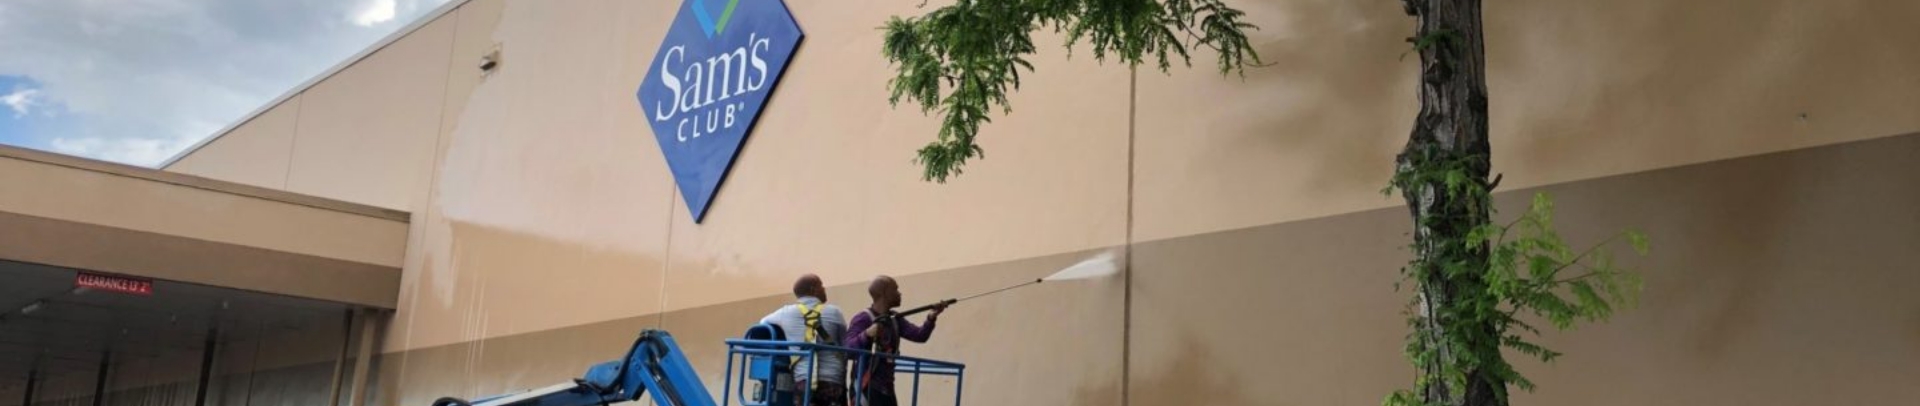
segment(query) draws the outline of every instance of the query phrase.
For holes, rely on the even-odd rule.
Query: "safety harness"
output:
[[[870,309],[864,311],[876,325],[885,323],[880,337],[876,337],[870,342],[871,350],[879,355],[870,358],[866,363],[866,367],[857,386],[860,394],[853,396],[864,405],[866,401],[865,393],[869,390],[872,378],[882,360],[880,359],[889,355],[898,355],[898,349],[890,347],[887,343],[891,340],[891,334],[897,333],[898,321],[895,317],[875,315]]]
[[[823,303],[817,303],[811,306],[804,303],[795,304],[802,314],[806,328],[803,334],[804,342],[818,344],[820,340],[831,338],[820,321],[821,315],[820,310],[826,305]],[[794,356],[792,363],[798,369],[802,358],[801,356]]]

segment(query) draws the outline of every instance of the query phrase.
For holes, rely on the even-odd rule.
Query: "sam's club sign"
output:
[[[650,66],[649,71],[636,94],[695,222],[700,222],[765,103],[803,36],[782,0],[684,0]]]

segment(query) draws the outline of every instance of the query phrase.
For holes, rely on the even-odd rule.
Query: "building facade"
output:
[[[913,106],[889,106],[878,27],[890,16],[925,12],[913,2],[785,1],[804,37],[700,222],[691,216],[635,92],[647,77],[681,1],[454,1],[430,17],[283,97],[163,167],[164,172],[404,214],[404,230],[362,262],[390,262],[391,285],[369,284],[353,308],[372,311],[368,403],[421,406],[441,396],[472,397],[561,383],[593,363],[618,357],[642,328],[673,332],[717,392],[726,339],[789,299],[788,286],[801,273],[818,273],[843,309],[866,307],[865,282],[880,273],[898,277],[910,305],[1041,277],[1102,250],[1125,249],[1128,272],[1118,277],[1034,287],[953,307],[931,342],[906,352],[968,363],[966,403],[1005,405],[1200,405],[1372,404],[1413,380],[1402,350],[1407,292],[1395,290],[1411,226],[1398,198],[1381,194],[1416,113],[1414,61],[1401,59],[1412,24],[1395,1],[1246,0],[1236,2],[1260,28],[1252,42],[1269,65],[1222,77],[1201,52],[1193,69],[1133,70],[1059,47],[1062,38],[1047,33],[1011,109],[981,131],[987,156],[945,185],[922,181],[913,151],[932,139],[939,123]],[[1631,228],[1651,237],[1651,255],[1621,258],[1646,275],[1638,305],[1608,322],[1545,335],[1544,344],[1569,354],[1552,364],[1518,363],[1542,389],[1519,395],[1521,404],[1899,404],[1920,396],[1920,250],[1920,27],[1920,3],[1903,0],[1783,1],[1546,0],[1486,5],[1494,169],[1505,177],[1498,198],[1511,216],[1537,191],[1556,198],[1560,228],[1579,246]],[[254,348],[221,347],[214,376],[249,375],[247,388],[215,378],[227,405],[264,390],[288,404],[325,404],[328,383],[263,390],[251,380],[335,371],[359,325],[335,323],[264,343],[284,360],[237,370]]]

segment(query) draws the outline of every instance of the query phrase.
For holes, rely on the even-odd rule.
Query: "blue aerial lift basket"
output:
[[[955,377],[954,406],[960,406],[964,378],[965,364],[897,355],[881,354],[852,348],[783,340],[779,327],[767,324],[759,324],[750,328],[744,339],[727,339],[728,357],[726,385],[723,389],[723,404],[731,405],[735,381],[756,383],[757,388],[749,391],[745,384],[738,388],[742,406],[807,406],[811,397],[812,387],[798,388],[779,384],[792,382],[791,371],[803,364],[812,371],[818,371],[817,355],[823,352],[837,352],[849,355],[853,365],[848,382],[861,382],[867,368],[862,367],[876,357],[890,357],[894,360],[896,373],[911,375],[913,391],[908,405],[917,405],[923,375],[950,376]],[[853,394],[858,392],[849,386],[846,393]]]
[[[530,391],[469,400],[447,397],[436,400],[432,406],[589,406],[634,401],[651,392],[656,404],[664,406],[716,406],[714,399],[670,334],[659,330],[645,330],[635,341],[625,358],[591,366],[583,378]],[[954,406],[960,406],[965,364],[878,353],[841,347],[783,340],[778,327],[762,324],[751,327],[745,338],[727,340],[728,358],[720,406],[730,406],[736,387],[739,391],[741,406],[807,406],[811,388],[794,388],[792,373],[795,363],[817,369],[816,356],[824,350],[845,353],[860,366],[878,357],[890,357],[895,360],[896,372],[910,375],[913,383],[912,405],[917,405],[922,375],[951,376],[955,378]],[[850,381],[860,381],[862,369],[855,367]]]

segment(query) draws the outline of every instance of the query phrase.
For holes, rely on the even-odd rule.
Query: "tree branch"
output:
[[[1567,268],[1580,263],[1587,257],[1595,252],[1602,247],[1610,244],[1619,237],[1618,234],[1590,247],[1577,256],[1567,261],[1540,278],[1550,280],[1561,271]]]

